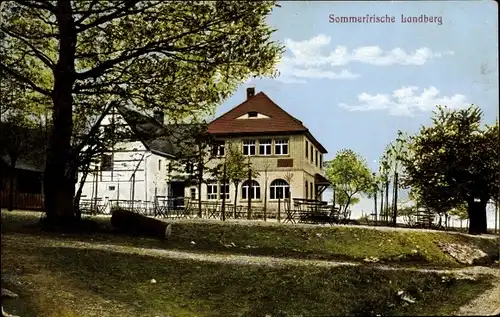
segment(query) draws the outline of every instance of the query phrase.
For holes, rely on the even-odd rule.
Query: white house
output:
[[[133,200],[137,202],[153,202],[156,196],[163,196],[184,197],[184,182],[169,181],[167,176],[169,163],[174,156],[176,142],[170,125],[168,130],[163,123],[163,114],[156,112],[153,118],[123,106],[114,106],[102,121],[101,126],[113,129],[125,129],[134,137],[117,142],[113,149],[102,157],[98,169],[87,176],[82,191],[82,200],[97,198],[108,202]],[[78,186],[82,176],[80,172]]]

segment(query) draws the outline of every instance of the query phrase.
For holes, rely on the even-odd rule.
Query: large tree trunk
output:
[[[487,205],[486,201],[481,201],[477,202],[473,200],[468,201],[468,213],[470,221],[469,222],[469,234],[480,234],[487,233],[486,205]]]
[[[384,218],[384,191],[382,187],[380,194],[380,216],[379,218],[381,222]]]
[[[73,102],[72,89],[76,79],[75,71],[76,32],[72,14],[71,2],[67,0],[60,0],[58,4],[56,16],[59,30],[59,57],[54,71],[53,106],[52,116],[53,122],[52,132],[49,137],[49,146],[47,150],[44,180],[45,211],[50,224],[66,226],[74,221],[76,217],[74,212],[73,203],[75,188],[71,170],[71,139],[73,130],[72,109]]]
[[[11,211],[14,209],[14,187],[16,171],[15,167],[17,159],[18,158],[12,157],[11,158],[10,166],[9,185],[9,193],[8,210]]]
[[[385,196],[386,194],[385,201],[386,205],[385,210],[385,220],[386,224],[388,224],[389,216],[389,189],[390,183],[388,180],[385,185]]]
[[[197,185],[198,189],[198,217],[201,218],[202,218],[202,198],[201,193],[202,195],[203,174],[201,170],[200,172],[199,170],[198,175]]]
[[[222,213],[222,220],[225,221],[225,217],[226,199],[226,181],[227,183],[226,176],[226,164],[224,164],[223,177],[223,182],[222,186],[223,190],[222,203],[221,209]]]
[[[247,219],[250,220],[251,220],[252,214],[251,205],[251,201],[252,183],[252,172],[250,168],[248,171],[248,202]]]
[[[238,198],[238,189],[239,181],[234,181],[235,189],[234,207],[233,212],[233,219],[236,219],[237,200]]]
[[[267,195],[268,187],[267,170],[266,173],[265,179],[264,194],[264,205],[263,209],[264,217],[264,221],[267,221]]]
[[[397,225],[397,215],[398,211],[397,209],[398,191],[398,173],[395,173],[394,178],[394,182],[393,186],[394,190],[393,205],[393,226],[396,227]]]

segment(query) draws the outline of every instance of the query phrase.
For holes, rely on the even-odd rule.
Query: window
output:
[[[114,191],[115,190],[115,186],[108,186],[108,190],[110,191]]]
[[[225,142],[223,141],[217,141],[213,147],[212,148],[212,155],[215,156],[224,156],[225,152]]]
[[[261,198],[260,191],[260,186],[258,182],[254,180],[249,181],[247,179],[242,185],[242,199],[248,199],[249,196],[251,200],[252,199],[259,199]],[[248,185],[252,184],[251,185],[251,186]]]
[[[308,158],[309,144],[307,140],[305,142],[305,157]]]
[[[314,159],[313,155],[313,151],[314,151],[312,144],[310,147],[310,154],[311,152],[310,158],[310,162],[313,163],[313,159]]]
[[[244,141],[243,142],[243,154],[247,156],[250,156],[255,155],[256,151],[256,149],[255,140],[246,140]]]
[[[315,152],[315,163],[317,167],[318,165],[318,160],[319,154],[317,149]]]
[[[248,117],[252,117],[253,118],[258,116],[258,113],[254,111],[250,111],[252,112],[248,112]]]
[[[313,190],[313,184],[314,183],[310,182],[310,198],[313,199],[314,199]]]
[[[217,196],[218,190],[218,184],[214,182],[207,184],[207,199],[210,200],[216,200],[218,195]]]
[[[161,159],[159,159],[158,162],[158,171],[162,170],[161,169]]]
[[[229,193],[230,191],[229,186],[230,188],[229,184],[227,184],[223,185],[222,182],[219,187],[220,187],[220,199],[223,199],[223,195],[225,194],[225,199],[228,200],[230,199],[230,195]]]
[[[196,200],[196,188],[190,188],[190,198],[194,200],[195,198]]]
[[[277,179],[277,180],[272,181],[270,185],[270,199],[276,199],[281,198],[279,199],[285,198],[289,198],[290,194],[289,189],[289,185],[286,181],[281,179]]]
[[[275,154],[278,155],[288,155],[288,140],[280,139],[282,140],[275,140]]]
[[[113,164],[112,155],[104,154],[103,154],[101,158],[101,171],[112,171],[113,169]]]
[[[260,140],[259,143],[259,154],[262,155],[271,155],[271,151],[272,141],[270,140]]]
[[[306,180],[305,185],[305,197],[307,200],[309,192],[308,187],[308,183]]]
[[[319,167],[322,168],[323,168],[323,154],[320,154],[320,162]]]
[[[187,162],[189,163],[186,163],[185,169],[186,173],[191,174],[194,172],[194,164],[191,162]]]

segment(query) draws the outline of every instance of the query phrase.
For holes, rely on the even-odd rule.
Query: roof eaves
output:
[[[166,158],[175,158],[175,155],[170,154],[166,153],[156,150],[148,150],[152,153]]]
[[[322,154],[327,154],[328,152],[324,146],[314,137],[308,129],[307,128],[306,134],[310,139],[313,144],[320,150]]]

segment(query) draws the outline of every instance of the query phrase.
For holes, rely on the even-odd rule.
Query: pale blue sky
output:
[[[472,103],[482,107],[487,122],[493,122],[498,115],[499,100],[498,75],[497,4],[493,1],[474,1],[340,2],[334,1],[328,2],[310,1],[294,2],[282,1],[269,18],[269,23],[278,30],[273,37],[286,45],[285,59],[278,67],[282,74],[278,79],[257,79],[245,84],[225,103],[217,110],[217,116],[245,100],[245,86],[254,85],[257,91],[263,91],[280,106],[302,121],[329,152],[325,159],[331,159],[341,148],[350,148],[362,155],[374,171],[378,169],[377,161],[385,146],[395,138],[398,129],[413,133],[423,124],[429,123],[430,114],[436,103],[443,103],[457,108]],[[395,23],[386,24],[364,23],[329,23],[329,14],[340,16],[390,15],[395,17]],[[435,23],[419,24],[401,24],[401,16],[421,16],[442,16],[442,26]],[[371,203],[363,200],[356,209],[371,213]]]

